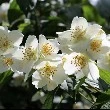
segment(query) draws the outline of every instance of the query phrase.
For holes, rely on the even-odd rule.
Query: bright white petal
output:
[[[46,38],[45,36],[41,34],[40,36],[39,34],[39,45],[41,45],[48,40]]]
[[[100,29],[101,31],[101,27],[103,27],[97,24],[92,24],[94,25],[89,25],[86,32],[86,37],[92,38],[96,36],[95,35],[99,32]]]
[[[70,61],[66,61],[68,62],[65,62],[63,67],[65,71],[65,74],[71,75],[75,73],[77,70],[77,69],[73,64],[72,65]]]
[[[85,53],[86,51],[86,49],[88,45],[88,41],[89,40],[85,39],[83,40],[82,40],[70,46],[71,47],[73,51],[77,52],[81,52]]]
[[[3,59],[0,59],[0,73],[2,73],[8,70],[9,68],[5,63],[4,65]]]
[[[24,56],[23,52],[24,53],[25,52],[25,48],[23,46],[20,50],[19,48],[14,54],[13,52],[13,57],[20,60],[23,60]]]
[[[80,71],[79,71],[75,73],[76,79],[77,80],[78,80],[84,77],[85,75],[82,70]]]
[[[97,80],[99,77],[99,72],[98,67],[92,62],[90,62],[88,63],[90,72],[88,75],[88,78],[92,80]]]
[[[6,50],[6,51],[1,54],[6,56],[8,54],[14,54],[18,49],[18,47],[12,47],[14,48],[10,48]]]
[[[24,76],[24,73],[22,72],[16,71],[13,75],[12,77],[15,78],[20,76]]]
[[[25,79],[24,80],[26,81],[33,66],[33,62],[29,61],[30,62],[25,62],[22,69],[23,72],[27,74],[25,74]]]
[[[54,90],[57,86],[57,84],[52,81],[49,81],[51,82],[47,84],[47,90],[50,91]]]
[[[38,46],[38,41],[36,37],[37,36],[31,35],[29,35],[26,41],[26,44],[25,45],[27,49],[28,47],[32,46],[32,48],[36,49]]]
[[[18,46],[22,43],[23,37],[24,35],[20,32],[18,30],[14,30],[14,31],[9,32],[8,37],[12,42],[12,43],[14,46]]]
[[[53,54],[54,53],[58,53],[59,49],[59,44],[57,40],[58,39],[50,39],[48,40],[52,43],[54,50]]]
[[[35,71],[32,76],[34,79],[41,80],[41,77],[38,71]]]
[[[32,84],[36,86],[34,87],[38,89],[39,88],[38,85],[39,81],[33,81]]]
[[[63,82],[66,78],[67,80],[67,74],[66,76],[64,69],[63,71],[62,65],[58,65],[58,67],[57,71],[53,76],[53,80],[58,84],[64,83]]]
[[[47,82],[45,78],[41,79],[43,80],[39,80],[38,87],[40,88],[44,87],[47,83]]]
[[[80,29],[80,26],[82,30],[84,30],[88,27],[88,23],[86,19],[82,17],[77,18],[79,17],[74,17],[74,18],[71,25],[71,29],[75,29],[75,27],[79,27]]]
[[[66,80],[64,80],[64,81],[61,85],[60,87],[64,90],[68,90],[68,86]]]
[[[62,43],[59,47],[59,49],[63,52],[61,53],[65,53],[70,54],[72,51],[72,49],[67,46],[69,45],[62,45]]]
[[[89,71],[89,66],[87,64],[82,70],[82,71],[85,77],[86,76],[87,77],[90,70]]]
[[[68,45],[66,44],[70,43],[71,37],[71,32],[72,34],[71,30],[68,30],[63,32],[57,35],[59,36],[58,39],[59,43],[60,41],[60,45]],[[66,42],[66,43],[65,44],[65,42]]]
[[[45,67],[46,61],[42,61],[41,63],[36,66],[37,71],[38,70],[43,67]]]

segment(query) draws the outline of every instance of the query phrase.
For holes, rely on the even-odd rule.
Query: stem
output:
[[[91,101],[80,92],[79,93],[79,94],[91,103],[93,104],[95,104]]]

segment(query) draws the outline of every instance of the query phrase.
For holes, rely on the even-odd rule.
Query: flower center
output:
[[[100,50],[100,48],[102,44],[102,40],[93,40],[90,44],[90,48],[92,51],[99,52]]]
[[[11,48],[11,41],[9,41],[7,37],[0,37],[0,48],[2,51],[6,51],[10,46]]]
[[[36,60],[37,56],[36,57],[37,51],[33,49],[32,49],[31,45],[30,47],[26,48],[24,53],[22,54],[24,54],[24,58],[22,59],[31,60]]]
[[[50,66],[50,64],[48,63],[46,63],[45,67],[44,67],[40,69],[40,73],[44,78],[44,76],[49,79],[50,79],[50,75],[51,76],[53,77],[53,76],[57,70],[55,66]]]
[[[75,68],[76,66],[79,71],[84,68],[87,64],[87,57],[82,54],[80,55],[75,55],[77,56],[73,57],[73,61],[72,59],[71,64],[74,64],[75,66]]]
[[[80,40],[84,39],[84,36],[86,32],[86,30],[81,29],[84,27],[80,28],[79,27],[78,25],[74,30],[73,28],[73,31],[71,33],[71,40],[75,40],[76,42]]]
[[[8,66],[12,65],[13,64],[13,60],[10,58],[4,58],[3,60],[5,65],[6,64]]]
[[[54,52],[54,49],[51,44],[47,43],[42,46],[42,50],[41,50],[44,55],[51,55],[52,52]]]

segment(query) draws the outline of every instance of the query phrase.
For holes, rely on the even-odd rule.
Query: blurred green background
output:
[[[71,24],[73,18],[77,16],[86,18],[88,22],[100,24],[106,33],[109,34],[110,32],[110,0],[0,0],[0,25],[7,26],[11,30],[17,30],[15,29],[21,30],[25,37],[24,37],[22,45],[24,45],[25,42],[28,35],[34,35],[38,38],[39,34],[43,34],[48,38],[52,38],[57,37],[56,32],[64,31],[70,28]],[[12,75],[14,74],[5,74],[7,73],[0,75],[0,102],[1,108],[32,108],[30,109],[37,108],[41,108],[42,104],[40,100],[34,102],[31,100],[33,95],[39,90],[35,89],[33,85],[32,86],[31,76],[28,80],[25,85],[13,86],[11,84],[12,79],[13,81]],[[61,104],[62,108],[73,108],[73,103],[74,105],[75,100],[73,100],[67,96],[64,96],[70,101],[65,104]],[[76,101],[83,101],[80,95],[78,93]],[[63,93],[59,90],[57,94],[61,95]]]

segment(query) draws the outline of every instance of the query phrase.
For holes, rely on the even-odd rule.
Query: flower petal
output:
[[[67,79],[67,75],[66,75],[64,70],[63,69],[61,64],[59,65],[58,66],[57,71],[53,76],[53,80],[57,83],[55,84],[59,84],[63,83],[64,80]]]
[[[90,72],[88,75],[88,78],[92,80],[97,80],[99,77],[99,72],[98,67],[92,62],[90,62],[88,63]]]
[[[82,17],[77,18],[79,17],[74,17],[74,18],[71,25],[71,29],[75,29],[75,27],[79,27],[80,29],[80,26],[82,30],[84,30],[88,27],[88,23],[86,19]]]
[[[51,81],[47,84],[47,90],[50,91],[54,90],[57,86],[57,84],[55,82]]]
[[[8,37],[12,42],[12,43],[14,46],[18,46],[22,43],[23,37],[24,36],[21,32],[17,30],[12,30],[14,31],[9,32]]]
[[[26,41],[26,45],[25,43],[26,48],[30,47],[30,46],[35,49],[38,47],[38,41],[36,37],[37,36],[31,35],[29,35]]]

